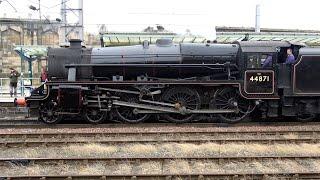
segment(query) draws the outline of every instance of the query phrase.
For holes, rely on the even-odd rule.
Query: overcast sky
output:
[[[255,25],[255,8],[256,4],[261,4],[261,27],[270,28],[312,29],[315,30],[320,30],[320,0],[217,0],[84,0],[84,19],[85,31],[98,32],[98,24],[106,24],[108,31],[140,31],[145,27],[149,25],[160,24],[166,28],[174,32],[183,33],[186,29],[190,29],[192,33],[202,35],[207,37],[213,35],[215,26],[242,26],[246,27]],[[30,16],[33,18],[39,18],[38,12],[30,10],[27,6],[32,5],[37,6],[38,0],[7,0],[17,9],[16,13],[6,0],[2,0],[0,7],[0,17],[17,17],[26,18]],[[42,14],[52,19],[60,16],[60,6],[61,0],[41,0],[41,8]],[[76,7],[79,0],[68,0],[68,7]],[[70,22],[75,16],[72,12],[69,16]]]

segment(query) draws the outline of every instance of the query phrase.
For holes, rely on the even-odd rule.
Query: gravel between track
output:
[[[77,144],[55,147],[31,147],[23,148],[19,147],[15,148],[0,148],[0,158],[50,158],[85,157],[119,157],[123,158],[144,157],[197,157],[228,156],[232,157],[251,156],[298,156],[320,156],[320,144],[274,144],[270,145],[266,144],[232,143],[225,144],[207,143],[198,144],[184,143],[149,143],[143,144],[137,143],[133,143],[121,145],[114,145],[92,144],[88,144]]]

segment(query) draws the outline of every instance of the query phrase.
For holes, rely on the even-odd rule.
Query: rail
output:
[[[16,164],[21,164],[25,165],[30,164],[47,163],[46,164],[59,162],[57,163],[63,164],[69,162],[80,161],[84,162],[93,161],[93,162],[98,161],[121,161],[119,162],[127,161],[125,162],[134,161],[149,161],[147,162],[154,161],[160,161],[164,164],[168,160],[184,160],[188,161],[205,160],[216,161],[220,163],[239,161],[248,161],[257,160],[255,161],[272,160],[276,159],[279,160],[293,160],[308,159],[320,160],[320,155],[286,155],[282,156],[276,155],[253,155],[245,156],[247,155],[235,156],[225,156],[220,155],[216,156],[196,156],[192,157],[188,156],[171,156],[157,157],[149,156],[151,157],[146,156],[132,157],[92,157],[61,157],[45,158],[41,157],[35,158],[13,158],[9,157],[0,158],[0,162],[10,162]]]
[[[34,133],[29,131],[27,132],[3,133],[0,134],[0,146],[12,147],[23,146],[38,146],[42,145],[47,146],[55,146],[71,144],[85,144],[89,142],[91,143],[106,144],[116,144],[141,143],[191,143],[195,144],[208,143],[208,142],[220,144],[235,143],[246,143],[279,144],[294,143],[298,144],[303,143],[320,143],[320,130],[307,130],[303,131],[289,130],[288,131],[284,130],[280,132],[271,130],[265,131],[240,132],[236,131],[213,132],[201,131],[190,132],[186,131],[178,131],[170,132],[166,131],[162,132],[160,131],[156,132],[152,131],[142,132],[132,131],[134,132],[122,131],[113,132],[107,131],[99,132],[81,131],[77,130],[73,132],[69,130],[67,133],[63,132],[58,132],[54,133],[50,132],[44,132],[42,133],[38,132]]]
[[[122,145],[138,143],[144,144],[165,143],[185,143],[192,144],[213,143],[218,144],[243,143],[248,143],[273,144],[288,144],[293,143],[297,144],[310,143],[320,143],[320,138],[313,139],[315,138],[300,138],[290,139],[272,138],[274,139],[268,138],[241,138],[243,139],[238,138],[220,139],[209,138],[205,139],[187,138],[181,140],[176,138],[177,139],[161,139],[157,140],[145,139],[138,140],[132,139],[125,140],[124,138],[120,140],[112,140],[100,138],[101,139],[88,138],[81,136],[80,137],[86,140],[70,140],[63,138],[55,138],[58,140],[44,140],[40,139],[32,140],[24,140],[26,141],[21,140],[15,141],[16,140],[4,141],[0,141],[0,145],[4,147],[35,147],[44,146],[48,147],[52,146],[56,147],[75,144],[81,145],[88,144],[88,142],[97,144],[106,145]]]

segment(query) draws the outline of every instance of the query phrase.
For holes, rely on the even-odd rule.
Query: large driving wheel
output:
[[[175,87],[168,90],[164,93],[161,100],[167,103],[174,104],[177,108],[181,109],[183,108],[187,110],[193,110],[200,109],[201,103],[200,96],[198,92],[194,89],[181,87]],[[168,113],[163,115],[164,118],[172,122],[177,123],[183,123],[193,121],[196,115],[197,114],[184,114],[186,115],[180,114]]]
[[[145,114],[138,114],[134,113],[134,109],[136,108],[123,106],[119,106],[115,108],[115,113],[116,111],[117,116],[121,121],[129,123],[139,123],[147,120],[150,116],[151,115]],[[139,98],[138,95],[134,95],[122,93],[123,94],[117,94],[120,96],[120,100],[123,101],[131,103],[137,103],[139,102]]]
[[[238,89],[234,88],[222,88],[224,89],[220,89],[215,92],[213,100],[211,102],[211,106],[216,109],[233,110],[237,111],[234,113],[229,113],[217,114],[218,117],[224,122],[231,123],[235,123],[240,121],[244,119],[251,112],[253,107],[251,101],[244,98],[240,95]]]
[[[98,124],[104,122],[104,120],[105,120],[107,116],[107,112],[106,111],[102,111],[97,108],[89,107],[88,107],[84,109],[84,116],[87,122],[94,124]]]
[[[58,113],[60,112],[60,111],[58,106],[56,102],[50,101],[51,102],[47,102],[40,106],[39,113],[39,120],[40,120],[48,124],[54,124],[59,123],[62,119],[62,115]]]

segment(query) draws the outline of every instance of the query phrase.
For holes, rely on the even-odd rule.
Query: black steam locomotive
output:
[[[278,41],[240,42],[229,44],[206,43],[200,44],[173,44],[171,40],[165,39],[160,39],[152,46],[145,40],[142,45],[115,47],[91,48],[82,47],[80,40],[70,40],[70,47],[64,48],[50,48],[48,52],[48,77],[49,81],[37,89],[25,100],[31,111],[39,115],[39,119],[47,123],[57,123],[66,116],[83,116],[89,123],[100,123],[107,119],[115,119],[130,123],[136,123],[144,121],[151,117],[162,119],[177,123],[189,122],[197,119],[198,116],[204,116],[218,118],[222,121],[230,123],[238,122],[251,115],[263,117],[294,117],[301,121],[308,121],[314,119],[320,112],[320,49],[303,47],[305,45]],[[292,49],[297,61],[292,65],[284,64],[288,47]],[[271,54],[273,62],[269,68],[262,68],[263,61]]]

